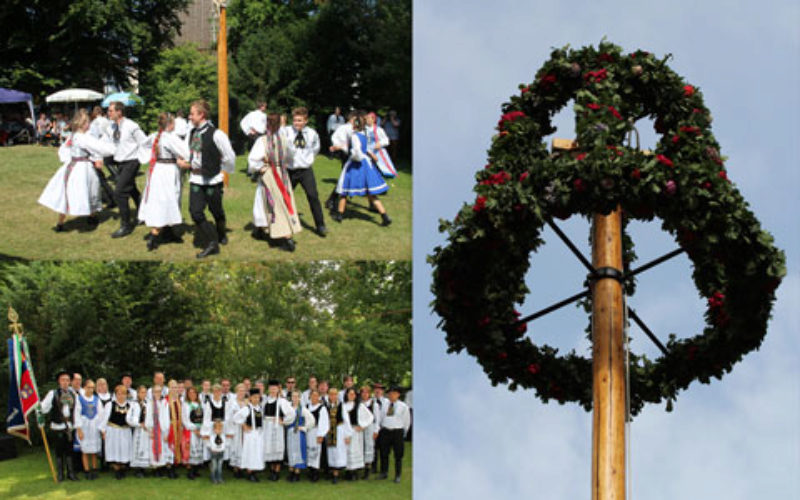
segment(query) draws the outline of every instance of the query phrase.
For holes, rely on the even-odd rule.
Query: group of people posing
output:
[[[57,374],[58,387],[48,392],[40,406],[50,423],[50,438],[55,452],[58,481],[79,479],[75,472],[77,461],[82,467],[87,480],[96,479],[100,464],[108,464],[121,480],[129,469],[142,478],[150,469],[156,477],[177,478],[179,469],[185,469],[187,479],[199,478],[201,466],[208,465],[212,483],[222,483],[223,464],[227,463],[235,478],[259,482],[259,472],[268,469],[270,481],[278,481],[284,463],[288,467],[287,481],[300,481],[303,470],[310,481],[317,482],[324,473],[336,484],[343,470],[346,480],[368,479],[370,472],[378,472],[376,479],[387,479],[390,453],[395,453],[395,483],[401,480],[404,439],[411,425],[411,410],[399,397],[399,387],[391,387],[386,398],[381,383],[355,388],[352,376],[346,377],[341,390],[310,376],[307,390],[299,391],[294,377],[287,377],[285,388],[276,380],[252,383],[246,378],[231,390],[231,381],[223,378],[217,385],[203,379],[200,391],[190,379],[165,381],[163,372],[155,372],[151,387],[131,388],[131,376],[124,376],[111,394],[106,379],[82,380],[80,375],[62,371]]]
[[[119,209],[120,227],[110,235],[115,239],[130,235],[138,223],[151,228],[145,238],[147,249],[153,251],[166,242],[182,242],[179,226],[183,223],[181,212],[182,172],[189,172],[189,212],[204,247],[196,256],[201,258],[220,253],[220,245],[227,245],[227,223],[223,202],[223,187],[226,175],[235,172],[235,155],[228,137],[209,121],[210,109],[207,101],[199,100],[191,104],[188,122],[169,113],[160,113],[157,132],[147,137],[136,122],[125,117],[125,106],[119,102],[110,103],[107,119],[98,106],[91,116],[84,110],[77,111],[70,123],[71,135],[58,150],[62,165],[50,180],[38,201],[59,214],[54,231],[63,232],[67,215],[86,217],[91,228],[100,224],[97,215],[102,209],[102,188],[111,206]],[[324,238],[327,233],[312,166],[320,148],[319,136],[308,124],[308,110],[302,107],[292,109],[292,124],[282,126],[279,113],[265,113],[267,107],[262,107],[244,118],[242,127],[253,141],[248,158],[248,170],[257,180],[253,208],[254,238],[266,240],[284,251],[294,251],[296,246],[293,236],[302,230],[294,195],[294,186],[302,185],[308,199],[317,234]],[[343,159],[342,172],[329,201],[334,221],[342,222],[348,196],[367,196],[374,210],[381,214],[383,227],[392,222],[377,196],[389,190],[383,176],[397,175],[384,148],[390,141],[374,121],[374,115],[352,111],[347,123],[336,129],[330,151],[342,153]],[[142,163],[149,164],[144,190],[140,193],[135,179]],[[115,185],[113,190],[103,170],[105,164],[111,171]],[[206,208],[212,214],[214,225],[206,219]]]

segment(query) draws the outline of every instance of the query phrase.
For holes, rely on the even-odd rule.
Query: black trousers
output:
[[[136,185],[135,178],[140,166],[137,159],[118,163],[118,172],[114,194],[115,201],[118,206],[122,224],[136,224],[131,220],[128,199],[132,198],[138,211],[140,200],[140,193]]]
[[[404,450],[403,428],[399,429],[381,429],[380,434],[380,451],[381,463],[380,465],[382,473],[388,473],[389,463],[389,457],[390,451],[394,451],[395,463],[395,474],[400,476],[402,468],[402,461]]]
[[[73,449],[73,431],[62,430],[60,431],[51,429],[50,436],[50,440],[54,448],[56,456],[65,460],[70,460]]]
[[[222,203],[223,193],[223,183],[208,185],[190,184],[189,209],[192,220],[197,226],[206,221],[205,210],[207,206],[217,224],[225,223],[225,214]]]
[[[305,192],[307,197],[314,221],[315,227],[318,228],[324,226],[323,212],[319,198],[316,182],[313,170],[310,168],[290,169],[289,172],[291,183],[294,189],[299,183]]]

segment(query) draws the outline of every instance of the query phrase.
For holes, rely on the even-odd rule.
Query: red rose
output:
[[[601,53],[598,57],[599,62],[600,61],[607,62],[614,62],[614,57],[611,55],[607,53]]]
[[[609,111],[614,115],[617,119],[622,120],[623,118],[619,112],[612,106],[608,106]]]
[[[637,168],[635,168],[631,173],[631,177],[638,180],[641,178],[641,173],[639,169]]]
[[[506,122],[510,123],[514,121],[525,116],[525,114],[521,111],[512,111],[502,115],[500,120],[498,123],[498,130],[503,130]]]
[[[725,180],[729,180],[727,176],[726,171],[722,170],[718,172],[718,177]]]
[[[607,69],[603,68],[595,71],[589,71],[584,75],[584,79],[588,82],[592,81],[599,82],[607,78]]]
[[[527,93],[531,91],[530,87],[526,86],[521,89],[521,93],[523,94]]]
[[[679,137],[677,134],[672,137],[672,142],[673,144],[677,144],[679,141]]]
[[[587,154],[588,153],[584,152],[577,155],[576,155],[575,159],[578,161],[580,161],[586,158]]]
[[[685,85],[683,88],[684,91],[684,95],[688,97],[691,96],[695,93],[695,89],[693,86],[689,85]]]
[[[527,332],[527,323],[521,323],[516,327],[516,331],[521,334]]]
[[[587,104],[588,109],[597,110],[601,109],[601,106],[598,104],[594,103],[591,103]]]
[[[614,152],[616,156],[623,156],[623,152],[613,145],[608,145],[607,148],[608,149]]]
[[[584,181],[580,178],[578,178],[573,181],[573,184],[575,191],[580,192],[584,192],[586,189],[586,185]]]
[[[529,177],[529,172],[524,172],[520,175],[519,180],[521,182],[522,182]]]
[[[540,371],[540,367],[539,364],[534,363],[529,365],[528,365],[527,369],[530,374],[535,375]]]
[[[478,196],[476,200],[476,202],[473,206],[473,210],[474,212],[478,212],[482,211],[485,207],[486,202],[487,200],[485,196]]]
[[[547,75],[543,75],[540,79],[540,84],[543,88],[548,89],[551,85],[556,83],[557,79],[555,75],[551,74],[545,74]]]
[[[703,188],[707,190],[710,190],[712,186],[711,182],[707,181],[705,181],[702,185]]]
[[[679,129],[681,132],[698,134],[701,132],[700,131],[699,127],[693,126],[681,126]]]
[[[673,167],[674,165],[672,161],[670,159],[665,156],[661,154],[657,155],[657,161],[669,167]]]

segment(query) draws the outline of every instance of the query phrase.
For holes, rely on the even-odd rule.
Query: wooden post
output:
[[[42,436],[43,442],[45,448],[46,454],[51,472],[55,484],[59,483],[58,482],[56,472],[53,463],[46,434],[44,427],[39,426]]]
[[[625,455],[626,381],[625,377],[623,292],[621,283],[612,277],[604,277],[596,280],[593,285],[593,310],[592,323],[593,355],[593,428],[592,487],[592,500],[622,500],[626,499],[625,480]],[[611,268],[622,271],[621,213],[619,207],[607,216],[596,214],[594,218],[592,245],[594,269]]]
[[[226,1],[219,1],[219,31],[217,39],[218,73],[218,128],[229,136],[229,112],[228,107],[229,103],[228,92],[227,46],[226,27]],[[226,172],[224,174],[224,185],[228,186],[228,176]]]

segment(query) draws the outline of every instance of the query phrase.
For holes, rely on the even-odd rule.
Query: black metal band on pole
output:
[[[650,339],[661,351],[665,355],[669,354],[666,348],[647,326],[635,312],[632,308],[628,307],[628,314],[634,321],[644,332]]]
[[[531,321],[563,307],[582,298],[588,297],[590,293],[589,289],[554,304],[537,312],[519,319],[513,324],[517,325]]]
[[[679,248],[649,262],[638,267],[637,268],[626,273],[625,277],[628,278],[632,277],[651,268],[664,262],[684,252],[683,248]]]
[[[590,273],[594,271],[594,267],[589,261],[562,231],[555,224],[549,216],[546,220],[546,222],[548,225],[568,247],[576,257],[577,257]]]

